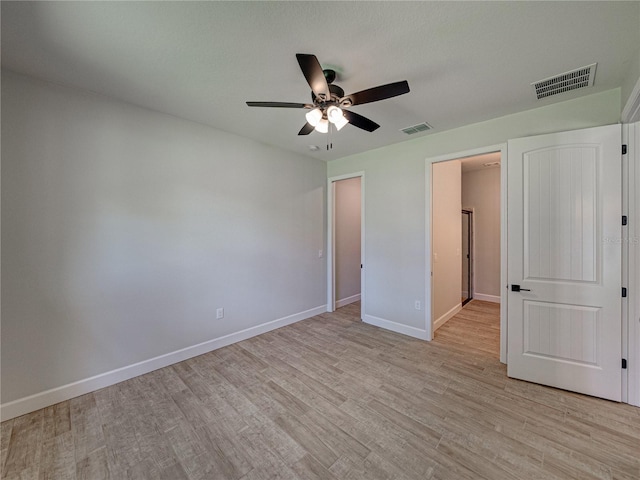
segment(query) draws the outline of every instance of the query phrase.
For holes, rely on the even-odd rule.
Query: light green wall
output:
[[[623,79],[621,86],[621,111],[624,109],[631,96],[631,94],[638,81],[640,81],[640,49],[639,47],[629,61],[627,71]],[[638,11],[638,25],[640,25],[640,8]]]
[[[636,84],[640,79],[640,47],[631,59],[629,63],[629,67],[626,74],[621,87],[621,110],[623,110],[630,98]]]
[[[412,140],[328,162],[328,177],[360,171],[365,171],[365,267],[366,303],[363,315],[364,320],[373,318],[424,330],[430,318],[430,298],[425,298],[426,272],[425,250],[426,228],[426,198],[429,193],[425,184],[425,166],[427,158],[499,144],[513,138],[605,125],[620,122],[621,89],[615,89],[439,133],[433,133]],[[413,303],[419,299],[423,306],[422,310],[416,310]]]

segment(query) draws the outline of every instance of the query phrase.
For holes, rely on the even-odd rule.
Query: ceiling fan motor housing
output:
[[[324,69],[323,71],[327,84],[331,84],[336,78],[336,74],[335,70],[331,69]]]
[[[344,97],[344,90],[337,85],[330,84],[328,85],[331,97],[330,99],[321,100],[317,97],[313,91],[311,93],[311,97],[314,104],[325,104],[338,103],[341,98]]]

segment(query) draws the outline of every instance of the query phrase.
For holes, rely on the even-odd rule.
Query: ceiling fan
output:
[[[315,55],[307,54],[296,54],[299,65],[311,89],[312,104],[285,102],[246,102],[249,107],[299,108],[310,110],[306,115],[307,122],[298,133],[298,135],[307,135],[315,130],[321,133],[327,133],[332,123],[338,131],[348,123],[369,132],[374,131],[381,126],[367,118],[347,109],[352,106],[378,101],[408,93],[410,89],[406,80],[378,86],[345,96],[343,89],[333,83],[336,77],[336,71],[329,69],[323,70]]]

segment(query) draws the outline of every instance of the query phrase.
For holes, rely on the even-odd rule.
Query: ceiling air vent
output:
[[[408,127],[401,129],[401,131],[408,135],[410,135],[418,133],[427,131],[432,129],[432,127],[425,122],[419,124]]]
[[[589,86],[593,86],[597,62],[590,65],[532,83],[536,93],[537,99],[541,99],[553,95]]]

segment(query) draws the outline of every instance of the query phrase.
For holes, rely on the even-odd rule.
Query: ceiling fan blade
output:
[[[344,116],[349,122],[351,124],[366,131],[371,132],[375,131],[380,125],[365,117],[354,112],[347,110],[343,110]]]
[[[346,100],[350,102],[350,105],[356,105],[378,101],[408,93],[410,90],[407,80],[403,81],[392,83],[375,87],[355,93],[346,96],[341,99],[341,103]]]
[[[328,100],[330,96],[329,87],[320,64],[315,55],[307,54],[295,54],[301,69],[306,79],[314,94]]]
[[[298,135],[309,135],[315,128],[315,127],[307,122],[301,129],[298,133]]]
[[[312,108],[313,106],[309,104],[288,102],[259,102],[247,101],[246,104],[251,107],[266,107],[289,108]]]

